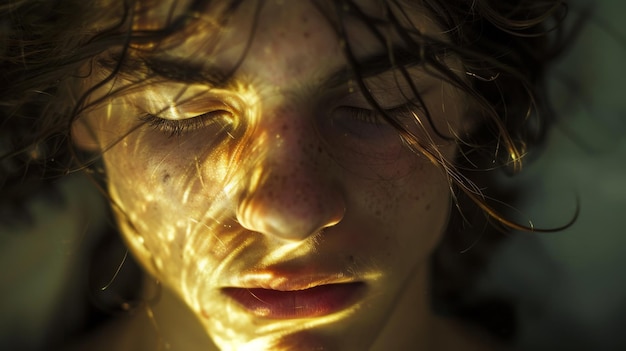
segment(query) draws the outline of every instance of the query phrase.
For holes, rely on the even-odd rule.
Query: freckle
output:
[[[285,131],[289,130],[289,126],[287,124],[283,124],[282,126],[282,130]]]
[[[348,260],[352,263],[356,262],[355,261],[355,259],[353,255],[349,255],[348,258]]]
[[[304,32],[303,36],[306,38],[309,38],[310,37],[310,33],[308,32]]]
[[[167,183],[169,181],[171,177],[169,173],[165,173],[162,178],[162,182],[165,183]]]
[[[425,208],[426,211],[429,211],[431,209],[431,205],[429,204],[427,204]]]

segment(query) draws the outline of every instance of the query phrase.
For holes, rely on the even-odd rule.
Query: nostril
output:
[[[283,212],[243,209],[238,212],[238,219],[242,227],[255,232],[288,240],[303,240],[326,228],[336,225],[341,221],[341,216],[336,216],[329,220],[317,220],[311,215],[304,217],[297,217],[289,213]]]
[[[290,191],[286,189],[279,189],[266,182],[240,200],[237,210],[237,218],[241,225],[248,230],[289,240],[303,240],[325,228],[336,225],[342,220],[345,212],[345,205],[339,193],[330,188],[317,187],[316,189],[307,188],[296,191]]]

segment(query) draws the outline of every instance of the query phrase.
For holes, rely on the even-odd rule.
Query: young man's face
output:
[[[244,3],[227,23],[219,23],[221,9],[208,9],[192,15],[198,19],[156,50],[131,51],[138,68],[122,73],[102,91],[127,86],[140,75],[152,77],[113,98],[89,113],[75,130],[79,142],[89,132],[103,154],[108,185],[121,230],[135,257],[151,274],[173,290],[191,307],[215,342],[224,349],[277,349],[297,345],[298,349],[367,350],[400,310],[426,314],[428,260],[447,224],[451,203],[447,175],[426,156],[411,152],[394,129],[369,104],[351,73],[343,48],[349,44],[357,61],[364,63],[367,88],[380,105],[428,145],[436,145],[440,156],[453,160],[457,148],[453,141],[436,136],[421,110],[412,106],[417,100],[399,71],[373,69],[390,56],[386,44],[402,46],[397,32],[385,24],[376,25],[390,41],[383,43],[349,11],[342,13],[348,42],[339,39],[336,28],[329,24],[339,16],[330,6],[316,6],[310,1],[266,1],[257,9],[255,2]],[[427,73],[420,64],[408,70],[439,131],[449,135],[459,129],[466,108],[460,93],[450,85]],[[404,9],[413,25],[427,35],[443,38],[441,31],[420,9]],[[148,28],[166,19],[172,3],[168,0],[136,24]],[[359,1],[362,10],[374,17],[383,12],[373,1]],[[421,128],[411,110],[421,119]]]

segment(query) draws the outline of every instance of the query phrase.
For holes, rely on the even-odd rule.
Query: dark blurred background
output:
[[[570,11],[572,16],[589,15],[575,45],[560,62],[550,76],[551,90],[560,119],[552,131],[544,154],[529,165],[523,174],[515,179],[525,186],[527,196],[520,209],[520,218],[531,218],[536,227],[553,227],[566,223],[575,211],[577,195],[579,200],[580,216],[573,226],[562,232],[554,234],[515,233],[497,256],[483,282],[484,291],[498,291],[518,297],[520,318],[519,343],[522,350],[626,350],[626,253],[626,96],[626,2],[615,0],[577,1]]]

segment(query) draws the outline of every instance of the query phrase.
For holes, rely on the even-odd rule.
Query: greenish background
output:
[[[571,10],[572,17],[583,14],[591,16],[582,29],[578,41],[565,58],[560,61],[550,78],[552,90],[560,120],[552,131],[544,154],[529,166],[517,180],[526,186],[528,196],[520,211],[538,227],[554,227],[567,222],[575,211],[576,195],[580,202],[580,217],[569,229],[556,234],[516,233],[498,255],[484,281],[483,289],[501,291],[520,298],[520,348],[526,350],[626,350],[626,253],[626,103],[626,1],[600,0],[592,2],[577,1]]]

